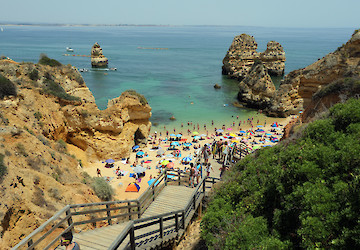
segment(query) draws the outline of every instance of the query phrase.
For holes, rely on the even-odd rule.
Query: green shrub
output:
[[[42,117],[42,114],[40,112],[36,112],[35,111],[34,116],[39,122]]]
[[[44,197],[44,193],[39,187],[35,186],[35,189],[33,195],[32,202],[36,205],[40,207],[48,206],[47,205],[47,203]]]
[[[58,189],[56,188],[50,188],[49,191],[49,195],[52,197],[57,200],[61,200],[63,198],[60,193]]]
[[[4,116],[3,115],[0,111],[0,123],[1,121],[3,125],[4,124],[6,127],[9,123],[9,120]]]
[[[123,93],[127,93],[129,94],[137,97],[142,105],[144,105],[148,104],[148,103],[145,97],[144,96],[144,95],[137,93],[136,90],[130,89],[131,90],[127,90]]]
[[[7,96],[17,96],[17,90],[14,84],[8,79],[2,75],[0,73],[0,99],[2,99]]]
[[[95,176],[94,181],[91,185],[96,195],[102,200],[107,201],[111,200],[114,193],[114,191],[113,189],[107,181],[100,177],[96,177]]]
[[[2,154],[0,154],[0,181],[7,172],[7,167],[4,162],[4,157],[6,157]]]
[[[262,149],[255,154],[247,156],[228,172],[223,181],[216,189],[215,194],[207,209],[202,221],[202,236],[210,249],[325,249],[360,249],[360,198],[359,194],[360,180],[360,100],[350,99],[345,103],[337,104],[330,109],[328,116],[309,124],[297,140],[279,144],[275,147]]]
[[[62,88],[60,84],[58,84],[52,80],[48,79],[47,79],[43,82],[45,83],[44,92],[52,95],[57,97],[61,99],[72,101],[79,101],[82,100],[78,97],[72,96],[66,93],[66,91]]]
[[[38,135],[37,138],[44,144],[42,145],[50,146],[50,143],[48,139],[42,135]]]
[[[57,145],[56,148],[59,152],[64,153],[68,152],[67,151],[67,146],[66,142],[61,139],[57,141]]]
[[[62,66],[62,64],[56,60],[55,59],[51,59],[45,54],[41,54],[38,63],[43,65],[47,65],[53,67]]]
[[[23,144],[19,143],[16,145],[16,148],[19,154],[20,154],[26,157],[28,156],[28,153],[27,153],[25,148]]]
[[[39,71],[37,69],[33,69],[29,74],[29,78],[34,81],[38,80],[39,78]]]

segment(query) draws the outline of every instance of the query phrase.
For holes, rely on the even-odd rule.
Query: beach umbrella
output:
[[[164,150],[160,148],[157,152],[157,155],[161,155],[165,153],[165,151]]]
[[[263,125],[257,125],[258,128],[263,127]]]
[[[231,142],[235,143],[239,143],[239,141],[237,140],[232,140]]]
[[[182,137],[182,135],[181,134],[177,134],[176,137]]]
[[[200,133],[196,131],[195,132],[194,130],[193,135],[198,135]]]
[[[270,126],[273,127],[278,127],[278,123],[276,122],[275,122]]]
[[[182,161],[189,162],[193,159],[191,158],[193,157],[187,156],[183,158]]]
[[[242,130],[240,131],[238,132],[240,133],[245,133],[247,132]]]
[[[110,164],[115,162],[116,161],[112,159],[108,159],[104,162],[109,163],[110,163]]]
[[[224,137],[222,136],[220,136],[219,139],[224,139]]]
[[[258,149],[262,146],[257,145],[252,147],[254,148],[252,149]]]
[[[175,136],[176,136],[176,135],[172,133],[172,134],[169,135],[173,137]]]
[[[227,130],[231,131],[233,129],[231,128],[227,128]]]
[[[194,139],[197,140],[201,138],[200,136],[194,136]]]
[[[135,150],[139,148],[139,145],[136,145],[131,148],[134,150]]]
[[[232,133],[230,133],[229,136],[234,137],[236,137],[236,134]]]
[[[169,162],[166,166],[167,168],[172,169],[174,167],[174,163],[173,162]]]
[[[165,160],[161,162],[161,165],[166,166],[169,162],[169,160]]]
[[[273,135],[271,133],[266,133],[265,135],[269,136]]]
[[[201,134],[200,137],[206,137],[206,134]]]
[[[140,187],[137,183],[133,182],[134,183],[130,183],[127,187],[125,191],[126,192],[138,192],[140,189]]]
[[[171,145],[174,146],[180,146],[179,142],[175,141],[176,142],[172,142]]]
[[[191,146],[193,144],[189,143],[184,143],[183,145],[187,147]]]
[[[216,132],[220,133],[225,132],[221,129],[217,129]]]
[[[144,154],[144,152],[142,151],[140,151],[135,154],[139,156],[145,155]]]
[[[145,168],[141,166],[137,166],[132,169],[135,173],[142,173],[146,171],[146,168]]]

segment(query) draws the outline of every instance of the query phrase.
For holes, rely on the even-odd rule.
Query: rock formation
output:
[[[268,42],[266,51],[262,53],[260,53],[260,58],[259,58],[264,64],[268,71],[269,75],[276,76],[280,76],[284,75],[285,63],[286,58],[285,57],[285,52],[282,47],[279,43],[274,41],[269,41],[271,42]]]
[[[284,75],[285,59],[285,53],[281,45],[274,41],[270,41],[267,46],[267,50],[262,53],[257,52],[257,44],[253,36],[250,36],[246,34],[242,34],[235,37],[223,61],[222,74],[236,79],[240,81],[244,79],[249,71],[255,60],[259,60],[263,62],[265,66],[269,71],[269,75]]]
[[[110,158],[117,159],[128,156],[135,141],[145,143],[151,124],[149,120],[151,113],[151,109],[142,96],[133,91],[124,92],[121,96],[109,101],[107,110],[99,110],[96,105],[94,97],[87,87],[80,73],[74,68],[70,66],[59,66],[53,67],[45,65],[28,63],[19,63],[9,60],[0,60],[0,73],[17,86],[17,96],[6,96],[0,102],[0,194],[1,198],[0,207],[0,228],[1,234],[0,249],[6,249],[13,246],[50,217],[56,211],[68,204],[94,202],[100,201],[89,187],[83,183],[85,178],[81,173],[79,162],[68,154],[64,146],[64,142],[72,144],[84,150],[90,160],[94,160]]]
[[[253,108],[263,109],[271,105],[271,97],[272,99],[276,90],[275,86],[272,81],[264,64],[259,61],[254,63],[246,76],[243,81],[240,82],[239,87],[238,100],[241,102],[246,104],[246,106]]]
[[[272,101],[272,106],[265,111],[270,115],[284,117],[290,114],[298,114],[299,110],[303,110],[311,103],[313,94],[332,82],[348,77],[359,76],[360,70],[360,31],[356,30],[349,41],[343,46],[338,48],[335,52],[331,53],[314,63],[302,69],[296,70],[291,72],[287,75],[285,77]]]
[[[92,46],[91,55],[91,63],[92,67],[97,68],[106,68],[108,65],[108,59],[104,56],[101,48],[99,44],[97,43],[96,43]]]

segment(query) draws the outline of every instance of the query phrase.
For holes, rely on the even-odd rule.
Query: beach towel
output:
[[[152,161],[153,160],[148,160],[143,163],[151,163]]]
[[[136,175],[134,173],[130,173],[129,177],[134,177]]]

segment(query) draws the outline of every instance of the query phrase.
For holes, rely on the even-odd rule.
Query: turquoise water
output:
[[[95,96],[98,106],[102,109],[106,108],[107,101],[118,96],[127,89],[134,89],[145,96],[152,108],[153,116],[151,120],[156,126],[162,128],[165,124],[168,128],[179,127],[181,122],[186,123],[190,121],[202,124],[209,124],[213,118],[219,125],[234,119],[233,117],[238,116],[243,119],[254,115],[256,111],[235,107],[231,105],[236,99],[237,89],[237,82],[229,79],[221,75],[222,60],[234,37],[242,33],[246,33],[254,36],[258,44],[258,51],[264,51],[268,41],[273,40],[281,43],[286,53],[286,73],[307,66],[343,44],[350,38],[354,29],[310,29],[247,27],[233,26],[186,26],[164,27],[138,27],[134,26],[112,27],[46,27],[4,26],[4,32],[0,32],[0,55],[5,55],[16,61],[26,61],[37,62],[40,54],[45,53],[50,57],[58,60],[64,64],[71,64],[79,68],[90,68],[90,58],[84,57],[62,56],[66,53],[65,48],[69,46],[74,49],[74,54],[89,55],[92,46],[96,41],[102,47],[104,54],[109,60],[109,67],[116,67],[118,71],[91,71],[82,73],[86,83]],[[137,49],[138,47],[169,48],[166,50]],[[219,83],[222,87],[219,91],[213,88],[214,83]],[[177,120],[173,121],[168,120],[171,116],[175,116]]]

